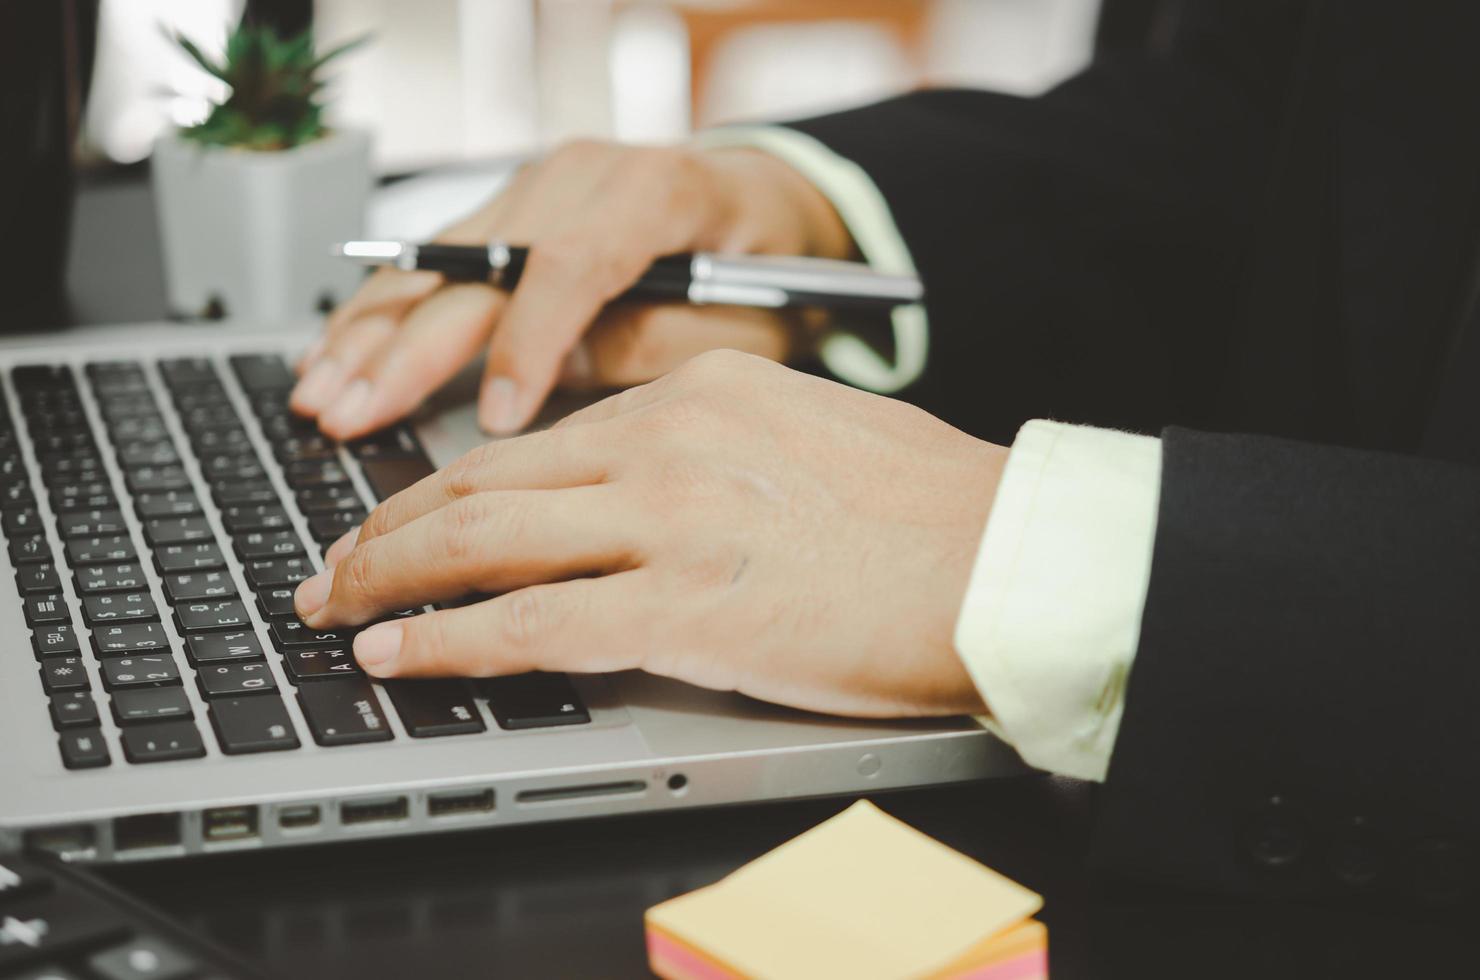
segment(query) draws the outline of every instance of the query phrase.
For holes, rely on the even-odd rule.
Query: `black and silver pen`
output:
[[[655,261],[624,296],[632,298],[683,300],[697,304],[726,304],[771,308],[810,306],[838,309],[885,310],[923,300],[923,287],[915,276],[882,274],[861,263],[806,257],[723,255],[703,252],[668,256]],[[524,247],[494,241],[485,247],[431,243],[360,240],[335,245],[335,254],[366,264],[435,271],[459,281],[486,281],[498,288],[511,289],[518,283],[529,251]]]

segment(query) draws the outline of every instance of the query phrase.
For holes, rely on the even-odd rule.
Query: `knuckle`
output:
[[[334,574],[333,589],[351,604],[356,606],[372,601],[377,593],[377,585],[379,574],[379,562],[374,556],[375,549],[361,546],[356,548],[340,564]]]
[[[631,414],[630,421],[643,439],[677,439],[681,441],[695,437],[708,430],[711,420],[711,409],[704,399],[680,394],[659,400]]]
[[[526,648],[537,644],[548,629],[551,612],[548,594],[536,589],[522,589],[508,596],[502,625],[503,641],[509,646],[515,648]]]
[[[475,494],[463,498],[443,508],[442,516],[445,523],[444,532],[446,558],[455,562],[470,559],[483,551],[482,539],[487,530],[491,510],[486,494]]]
[[[387,533],[393,526],[392,503],[395,498],[377,505],[361,523],[359,537],[359,541],[364,542]]]
[[[682,381],[702,386],[717,384],[727,380],[744,369],[748,362],[756,359],[749,355],[730,349],[721,348],[703,352],[691,358],[682,365],[677,373]]]
[[[449,501],[458,501],[480,492],[482,474],[493,452],[493,444],[488,444],[468,452],[447,466],[443,471],[440,479],[442,495]]]

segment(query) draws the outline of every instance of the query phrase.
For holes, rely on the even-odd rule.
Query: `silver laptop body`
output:
[[[260,609],[251,600],[240,559],[223,548],[300,745],[292,750],[232,755],[224,754],[155,567],[83,369],[88,362],[139,361],[194,480],[202,478],[156,365],[161,358],[211,357],[275,485],[284,488],[283,475],[226,357],[237,352],[292,352],[312,337],[316,324],[284,329],[146,324],[72,331],[63,336],[11,338],[0,345],[5,401],[20,442],[81,650],[110,763],[96,768],[64,768],[51,712],[8,553],[0,553],[9,573],[0,589],[0,852],[34,846],[79,861],[118,861],[823,795],[847,795],[1022,772],[1017,755],[968,718],[892,723],[853,721],[796,712],[636,673],[570,678],[590,718],[586,723],[515,731],[501,727],[486,700],[474,699],[484,732],[412,739],[381,684],[372,685],[393,738],[382,743],[317,745]],[[78,594],[27,436],[10,370],[19,364],[71,365],[163,626],[204,747],[203,757],[137,764],[126,759],[97,656],[89,646]],[[421,412],[414,429],[435,466],[444,465],[481,441],[470,401],[454,389]],[[367,504],[374,501],[352,456],[340,448],[341,461]],[[201,489],[204,515],[224,543],[220,510]],[[304,519],[284,489],[294,525],[307,542]]]

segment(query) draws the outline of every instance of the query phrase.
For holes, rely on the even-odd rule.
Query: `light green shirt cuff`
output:
[[[1149,581],[1160,485],[1161,443],[1157,438],[1035,419],[1020,429],[1004,470],[957,623],[954,645],[992,713],[984,722],[1017,749],[1030,766],[1093,781],[1105,778],[1122,714],[1126,682],[1136,650]]]
[[[881,192],[861,166],[837,154],[815,138],[788,128],[773,126],[736,126],[707,131],[696,136],[696,144],[707,147],[740,146],[757,149],[779,158],[799,172],[828,199],[848,229],[865,260],[878,271],[890,274],[917,274],[911,256]],[[900,390],[918,378],[925,368],[928,352],[928,324],[923,305],[898,306],[892,313],[895,359],[892,365],[858,337],[841,328],[825,335],[818,350],[822,362],[835,376],[857,387],[884,394]]]

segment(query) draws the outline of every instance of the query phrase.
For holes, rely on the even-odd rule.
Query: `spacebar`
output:
[[[360,464],[367,482],[378,501],[383,501],[435,472],[431,462],[425,456],[403,457],[396,458],[374,459],[361,459]]]

